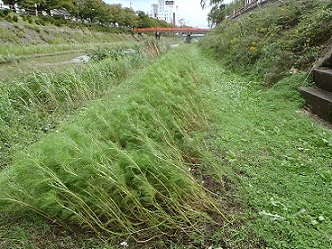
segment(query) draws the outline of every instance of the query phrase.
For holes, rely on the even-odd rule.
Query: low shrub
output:
[[[17,23],[18,21],[18,16],[15,15],[12,17],[13,21]]]
[[[10,12],[10,10],[6,9],[4,10],[2,10],[2,13],[5,15],[3,16],[8,16]]]
[[[46,24],[45,21],[42,19],[38,19],[34,22],[38,25],[46,26],[44,25]]]

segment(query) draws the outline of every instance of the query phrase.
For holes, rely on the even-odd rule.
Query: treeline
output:
[[[18,8],[29,10],[45,11],[47,13],[54,9],[63,10],[65,9],[73,18],[80,20],[88,20],[93,23],[97,23],[103,25],[107,25],[125,27],[151,27],[160,26],[165,27],[170,25],[164,21],[159,20],[149,17],[144,11],[134,11],[133,9],[124,7],[120,4],[108,4],[101,0],[37,0],[37,4],[35,0],[3,0],[4,4],[8,4],[10,6],[18,6]]]

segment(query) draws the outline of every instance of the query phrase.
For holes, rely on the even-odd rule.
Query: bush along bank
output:
[[[2,213],[13,216],[25,210],[31,210],[57,223],[65,226],[76,225],[94,232],[134,238],[141,241],[172,237],[181,233],[182,240],[191,239],[189,234],[209,234],[213,228],[227,221],[222,212],[220,198],[201,185],[205,171],[212,177],[208,179],[222,189],[222,181],[215,165],[203,159],[204,149],[195,138],[195,134],[207,127],[208,109],[198,90],[201,81],[198,64],[199,58],[194,59],[189,48],[167,55],[151,67],[139,77],[120,85],[109,93],[107,98],[93,102],[76,116],[74,120],[66,122],[18,155],[11,167],[1,174],[0,187],[8,189],[0,195]]]
[[[240,19],[235,21],[229,20],[224,21],[200,43],[201,47],[217,58],[229,69],[245,75],[250,75],[270,86],[277,82],[284,77],[300,70],[308,72],[321,56],[326,46],[331,44],[332,26],[331,1],[323,0],[305,0],[295,1],[287,0],[281,5],[264,8],[244,16]]]

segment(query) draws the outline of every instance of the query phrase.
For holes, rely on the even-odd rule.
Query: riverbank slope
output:
[[[119,248],[128,244],[133,248],[171,248],[225,247],[230,248],[327,248],[331,246],[331,174],[330,170],[332,131],[313,121],[302,111],[303,101],[298,92],[288,86],[305,80],[305,74],[300,73],[284,80],[281,85],[269,90],[262,90],[260,82],[254,82],[248,78],[231,73],[204,55],[194,45],[170,53],[164,58],[116,86],[100,100],[88,103],[74,119],[63,122],[53,129],[39,141],[19,154],[10,168],[1,174],[0,185],[7,190],[1,194],[3,227],[0,234],[3,247],[8,248],[24,243],[31,247],[65,247]],[[99,74],[109,67],[105,63],[98,65]],[[30,211],[35,211],[48,219],[43,219]]]
[[[30,19],[24,19],[21,17],[15,22],[10,22],[0,18],[0,39],[1,43],[0,48],[0,63],[12,62],[16,60],[20,60],[40,56],[65,53],[81,52],[84,51],[85,53],[99,47],[106,47],[118,43],[133,43],[138,41],[138,38],[134,38],[130,33],[119,28],[107,29],[100,27],[97,25],[90,26],[82,24],[80,25],[57,25],[47,22],[43,22],[39,19],[34,19],[34,17],[30,17]]]

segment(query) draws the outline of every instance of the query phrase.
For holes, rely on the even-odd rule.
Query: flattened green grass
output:
[[[295,87],[305,83],[306,75],[299,73],[276,84],[273,88],[263,90],[260,83],[253,82],[235,75],[229,75],[221,67],[205,65],[208,75],[213,76],[212,84],[208,94],[211,99],[211,108],[215,109],[218,113],[212,133],[214,138],[210,140],[210,146],[222,156],[224,163],[233,167],[239,180],[238,188],[239,192],[237,198],[248,208],[242,228],[237,229],[234,239],[239,241],[238,248],[249,248],[242,244],[250,239],[250,233],[255,233],[255,239],[250,243],[253,247],[257,242],[259,248],[332,248],[332,211],[331,207],[332,197],[332,132],[329,128],[314,120],[303,110],[304,103]]]

